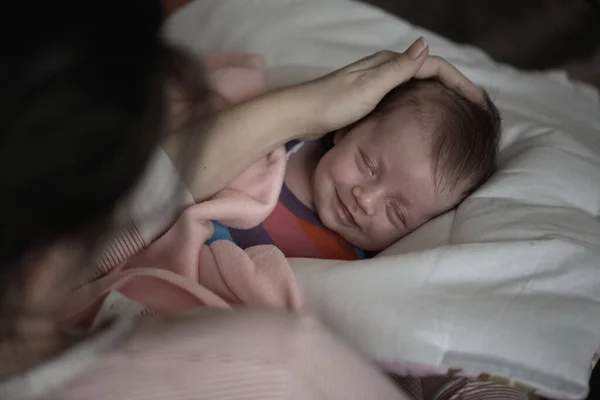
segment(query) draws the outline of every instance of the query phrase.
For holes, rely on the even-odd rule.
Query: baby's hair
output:
[[[496,168],[498,145],[501,129],[501,118],[498,110],[484,90],[484,103],[477,103],[468,99],[434,79],[427,80],[412,80],[390,92],[377,106],[374,113],[381,114],[401,109],[412,111],[419,123],[432,133],[432,155],[435,161],[435,177],[438,190],[461,190],[461,201],[477,189],[490,178]]]

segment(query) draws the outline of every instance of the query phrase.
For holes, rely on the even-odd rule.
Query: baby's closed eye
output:
[[[371,176],[375,176],[377,173],[377,167],[375,163],[364,151],[360,150],[359,151],[360,159],[359,161],[364,170]]]
[[[404,211],[396,202],[390,202],[387,208],[388,210],[388,218],[396,225],[401,228],[406,228],[406,219]]]

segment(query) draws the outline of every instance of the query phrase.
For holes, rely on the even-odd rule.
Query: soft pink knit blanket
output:
[[[237,305],[261,305],[298,310],[302,305],[299,290],[290,267],[282,253],[275,246],[259,246],[243,250],[229,241],[217,241],[208,246],[204,244],[213,234],[212,219],[230,227],[246,229],[256,226],[270,214],[278,199],[284,176],[286,161],[285,148],[279,148],[256,163],[210,200],[187,208],[167,232],[149,245],[138,240],[130,240],[127,246],[140,251],[132,257],[114,266],[99,278],[77,289],[73,294],[65,311],[64,320],[72,324],[80,324],[84,321],[90,322],[108,293],[116,291],[138,306],[137,311],[153,313],[168,313],[204,306],[228,308]],[[249,99],[265,90],[264,66],[261,58],[253,55],[235,54],[218,54],[206,58],[210,84],[218,97],[216,101],[221,107]],[[112,247],[125,245],[117,243]]]

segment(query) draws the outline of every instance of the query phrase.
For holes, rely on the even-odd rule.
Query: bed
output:
[[[169,39],[199,53],[222,51],[262,53],[267,63],[269,86],[276,87],[315,77],[383,48],[403,50],[418,36],[426,36],[432,54],[444,56],[474,81],[487,89],[502,112],[504,128],[501,142],[500,167],[496,175],[455,210],[438,217],[371,260],[357,262],[290,260],[311,310],[357,348],[392,372],[411,375],[460,374],[498,380],[536,394],[559,399],[581,399],[587,395],[589,376],[600,341],[600,101],[596,88],[569,81],[564,72],[524,73],[494,62],[479,49],[458,45],[369,6],[349,0],[195,0],[170,17],[165,31]]]

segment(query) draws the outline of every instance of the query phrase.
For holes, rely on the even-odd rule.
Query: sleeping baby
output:
[[[215,223],[215,233],[208,243],[220,239],[231,240],[242,248],[265,244],[274,244],[288,257],[299,257],[349,260],[362,258],[387,247],[431,219],[455,207],[489,178],[495,169],[500,126],[499,112],[487,95],[485,104],[474,103],[434,80],[413,80],[389,93],[370,115],[353,125],[329,134],[321,141],[287,143],[288,165],[279,200],[273,212],[257,227],[247,230],[234,229]]]

